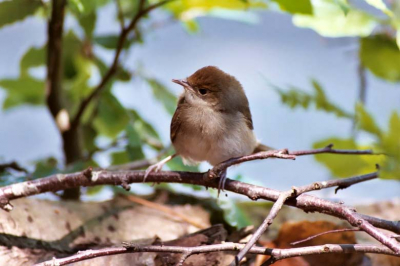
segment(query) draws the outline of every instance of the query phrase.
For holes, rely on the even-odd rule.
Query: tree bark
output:
[[[52,0],[52,11],[51,18],[48,24],[47,66],[47,74],[46,87],[47,105],[52,116],[57,125],[62,137],[63,145],[63,150],[66,164],[72,163],[82,158],[82,150],[79,141],[79,128],[71,128],[63,129],[57,122],[58,117],[64,109],[62,90],[62,60],[63,38],[63,29],[66,1],[67,0]],[[65,199],[79,199],[80,193],[80,188],[74,188],[65,190],[62,197]]]

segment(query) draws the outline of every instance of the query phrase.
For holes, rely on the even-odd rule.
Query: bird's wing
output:
[[[252,116],[248,105],[249,104],[245,105],[239,110],[243,115],[245,117],[246,123],[249,128],[249,129],[253,130],[254,129],[253,125]]]
[[[185,102],[185,99],[183,95],[178,100],[177,108],[174,114],[171,122],[170,131],[170,138],[172,142],[173,143],[178,133],[182,123],[182,116],[181,118],[182,110],[183,106]]]

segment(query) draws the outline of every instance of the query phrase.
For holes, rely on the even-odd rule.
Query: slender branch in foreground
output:
[[[173,0],[166,0],[158,2],[145,8],[144,9],[145,0],[140,0],[138,10],[136,14],[129,24],[128,26],[124,27],[121,31],[113,61],[107,72],[103,77],[99,84],[95,88],[80,104],[77,112],[71,123],[71,128],[75,128],[79,125],[81,117],[91,101],[98,96],[101,91],[105,88],[105,86],[115,74],[118,68],[119,59],[124,46],[130,32],[135,29],[140,19],[144,17],[153,10]]]
[[[66,188],[94,186],[99,185],[120,185],[124,182],[129,184],[134,183],[142,183],[146,171],[91,171],[91,168],[84,171],[68,174],[57,174],[43,178],[5,186],[0,188],[0,207],[7,211],[12,211],[12,206],[9,201],[16,199],[48,192],[55,192]],[[218,180],[203,180],[203,173],[163,171],[149,174],[146,182],[151,183],[182,183],[214,188],[218,188]],[[344,219],[342,212],[344,205],[315,197],[311,195],[303,194],[292,200],[287,200],[286,205],[293,206],[308,212],[318,212]],[[230,179],[227,179],[225,189],[232,192],[246,196],[253,200],[262,199],[275,202],[283,192]],[[391,231],[395,233],[400,233],[400,221],[390,221],[378,218],[360,214],[361,217],[377,227]]]
[[[252,247],[271,224],[273,220],[277,215],[280,210],[287,199],[294,196],[298,196],[309,191],[318,190],[326,188],[333,187],[337,186],[336,193],[338,189],[343,189],[348,187],[354,184],[374,179],[378,177],[378,173],[375,172],[370,174],[348,178],[346,179],[325,181],[321,182],[316,182],[312,184],[299,187],[293,187],[292,190],[286,191],[281,193],[277,200],[274,204],[270,211],[270,212],[263,222],[253,235],[244,248],[239,253],[235,258],[234,262],[231,263],[231,266],[235,265],[239,265],[239,263],[245,256],[248,250]],[[364,222],[361,219],[359,223]]]
[[[290,243],[290,245],[297,245],[301,243],[306,242],[313,239],[323,235],[334,233],[339,233],[353,231],[360,231],[360,229],[358,228],[345,228],[341,229],[331,230],[328,231],[313,235],[304,239]]]
[[[260,225],[245,246],[235,257],[234,261],[230,264],[231,266],[238,265],[239,265],[240,262],[245,256],[249,251],[256,243],[261,236],[272,223],[279,211],[283,206],[286,200],[292,195],[293,191],[287,191],[281,193],[271,209],[268,215],[261,225]]]
[[[68,188],[83,186],[106,185],[119,185],[133,183],[142,183],[145,173],[144,171],[123,171],[119,172],[99,171],[93,171],[89,169],[84,171],[72,174],[59,174],[44,178],[12,185],[0,188],[0,206],[6,210],[11,210],[12,207],[9,201],[14,199],[51,191],[56,191]],[[341,204],[325,200],[310,195],[302,194],[294,199],[291,198],[286,201],[286,204],[302,209],[308,212],[319,212],[340,218],[346,220],[352,225],[360,228],[382,243],[388,246],[397,252],[400,251],[399,244],[396,240],[385,235],[376,228],[374,226],[392,231],[395,233],[400,233],[400,221],[389,221],[365,215],[360,215],[354,212],[354,210]],[[182,183],[200,185],[207,187],[218,188],[218,180],[203,180],[203,173],[179,172],[160,172],[148,174],[147,182],[155,182]],[[240,194],[245,195],[254,200],[259,199],[263,199],[271,201],[277,201],[283,192],[228,179],[224,189]]]
[[[129,253],[148,252],[156,252],[179,253],[184,254],[184,259],[194,254],[217,252],[229,252],[241,250],[245,244],[227,243],[222,244],[218,244],[193,247],[169,246],[140,246],[127,244],[125,247],[114,247],[95,250],[88,250],[80,252],[72,256],[58,259],[54,259],[34,265],[35,266],[52,266],[57,265],[61,266],[98,257]],[[384,254],[396,256],[400,256],[384,246],[380,245],[346,244],[344,245],[335,244],[327,244],[318,246],[284,249],[267,248],[259,247],[254,247],[249,250],[249,253],[255,254],[270,255],[275,261],[293,257],[308,255],[336,253],[340,254],[347,253],[367,253]]]
[[[312,184],[299,187],[294,187],[290,191],[282,192],[274,204],[265,220],[263,222],[253,235],[245,247],[235,258],[234,262],[231,263],[231,266],[235,265],[239,265],[239,263],[245,256],[247,252],[256,242],[266,230],[276,216],[286,200],[291,197],[295,197],[307,192],[337,186],[335,193],[339,189],[344,189],[354,184],[374,179],[378,177],[378,172],[368,174],[345,179],[316,182]],[[345,208],[343,213],[346,217],[345,219],[351,224],[358,227],[370,235],[396,252],[400,252],[400,245],[382,233],[377,230],[373,230],[373,226],[361,216],[357,214],[349,208]]]
[[[226,190],[245,195],[254,200],[260,199],[264,199],[276,202],[270,213],[260,229],[254,235],[245,250],[252,246],[269,225],[282,207],[284,203],[308,211],[314,211],[337,217],[346,220],[352,225],[361,229],[395,252],[400,254],[400,245],[395,239],[390,237],[379,231],[376,227],[387,229],[399,234],[400,229],[399,222],[389,221],[372,217],[357,214],[352,208],[339,204],[301,193],[328,187],[338,186],[347,187],[353,184],[373,179],[377,177],[376,172],[371,174],[334,181],[322,182],[318,182],[311,185],[295,188],[289,191],[283,192],[227,179],[225,186]],[[128,190],[128,183],[142,182],[145,174],[145,171],[121,171],[117,172],[101,171],[94,171],[90,168],[82,172],[71,174],[60,174],[45,178],[12,185],[6,187],[0,188],[0,207],[6,210],[11,210],[13,206],[8,202],[13,199],[50,191],[56,191],[67,188],[83,186],[90,186],[106,184],[121,185]],[[191,184],[202,185],[206,187],[218,187],[218,180],[205,180],[202,173],[176,172],[163,172],[159,173],[151,173],[148,177],[147,182],[153,182],[186,183]],[[303,154],[312,154],[332,151],[331,145],[323,149],[297,152]],[[277,151],[274,153],[270,151],[267,156],[287,159],[285,151]],[[258,159],[259,157],[253,155],[253,159]],[[241,158],[237,158],[234,160],[241,160]]]

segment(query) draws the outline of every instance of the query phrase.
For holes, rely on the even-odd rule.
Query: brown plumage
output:
[[[202,161],[207,161],[211,164],[214,165],[231,158],[251,154],[257,148],[258,143],[253,132],[253,126],[251,114],[248,101],[244,91],[238,80],[234,77],[213,66],[208,66],[200,69],[190,76],[185,80],[175,80],[175,82],[183,86],[185,90],[178,102],[178,106],[171,122],[171,140],[178,154],[188,163],[196,163]]]
[[[248,100],[242,87],[237,79],[214,66],[208,66],[198,70],[185,80],[174,80],[172,81],[184,87],[184,91],[180,97],[178,103],[177,108],[171,122],[171,141],[177,153],[173,156],[180,155],[186,164],[192,164],[207,160],[212,166],[234,157],[238,157],[270,149],[270,148],[258,142],[253,131],[253,124]],[[170,156],[154,166],[150,167],[147,171],[146,176],[153,170],[158,171],[166,161],[174,157]]]

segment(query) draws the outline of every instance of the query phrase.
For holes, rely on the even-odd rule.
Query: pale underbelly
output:
[[[204,161],[208,161],[212,166],[234,157],[238,157],[251,154],[257,145],[257,141],[252,130],[247,130],[245,131],[238,131],[234,134],[228,134],[218,137],[219,138],[208,136],[206,137],[201,134],[195,134],[178,137],[174,143],[175,150],[183,159],[185,164],[195,164]]]

